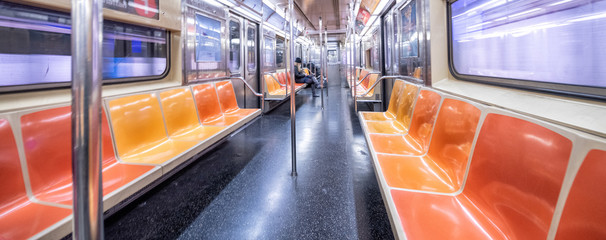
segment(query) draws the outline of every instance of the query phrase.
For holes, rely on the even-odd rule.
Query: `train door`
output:
[[[394,21],[393,16],[391,11],[384,15],[383,20],[382,37],[382,41],[384,45],[383,59],[384,65],[384,75],[396,75],[396,72],[394,70],[394,65],[396,65],[396,59],[394,59],[394,53],[396,50],[394,35]],[[388,103],[391,96],[391,92],[394,80],[390,79],[384,80],[383,91],[383,102]],[[386,107],[387,103],[383,105]]]
[[[241,43],[243,34],[242,33],[243,19],[236,16],[232,16],[229,20],[228,26],[229,30],[229,54],[228,69],[231,77],[243,77],[244,75],[242,60],[243,56],[243,47]],[[244,108],[245,106],[245,87],[243,82],[237,81],[232,81],[238,104],[239,107]]]
[[[245,80],[250,84],[252,88],[258,91],[260,90],[259,85],[259,77],[258,51],[259,47],[258,46],[259,38],[258,33],[259,25],[256,23],[246,20],[244,20],[245,25],[244,31],[245,35],[245,39],[244,55],[245,53],[244,63],[245,67],[244,72]],[[260,107],[259,103],[259,98],[257,97],[249,91],[245,89],[246,90],[244,95],[245,103],[245,107],[250,108],[254,107],[255,108]]]

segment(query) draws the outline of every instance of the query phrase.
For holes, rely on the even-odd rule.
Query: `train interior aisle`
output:
[[[310,89],[305,89],[296,95],[297,111],[297,177],[291,177],[289,104],[284,104],[232,136],[229,140],[198,159],[188,167],[105,221],[106,238],[111,239],[335,239],[388,239],[393,237],[376,179],[367,145],[357,116],[353,110],[352,101],[347,89],[342,87],[346,82],[330,78],[325,109],[321,109],[320,98],[312,98]]]
[[[45,239],[494,239],[606,239],[606,180],[606,0],[332,0],[0,0],[0,207],[0,240]]]

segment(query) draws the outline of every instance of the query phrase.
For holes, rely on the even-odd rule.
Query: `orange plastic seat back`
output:
[[[155,94],[138,94],[140,95],[127,96],[109,101],[109,113],[111,121],[117,150],[120,157],[131,152],[141,150],[146,148],[150,145],[167,139],[162,113],[159,102]]]
[[[265,81],[267,88],[267,92],[270,93],[276,90],[274,85],[273,82],[274,81],[270,75],[265,75]]]
[[[273,76],[275,78],[270,79],[272,80],[273,88],[277,90],[281,89],[281,87],[279,83],[279,75],[278,73],[274,73]]]
[[[207,83],[194,86],[193,87],[195,103],[197,107],[199,118],[203,125],[206,122],[214,121],[224,116],[223,115],[220,106],[217,93],[212,83]]]
[[[399,99],[401,92],[405,85],[404,81],[398,80],[396,80],[393,85],[389,103],[387,111],[395,116],[396,116],[398,107]]]
[[[17,147],[11,127],[9,123],[6,119],[0,119],[0,180],[3,184],[0,188],[0,213],[7,211],[27,200],[26,193]]]
[[[430,138],[440,105],[441,97],[438,93],[430,90],[423,89],[420,92],[415,105],[410,127],[408,134],[418,142],[423,148],[423,152],[425,152],[430,143]]]
[[[364,77],[369,73],[365,70],[361,70],[359,77],[358,82],[362,80],[363,78],[365,82],[367,80],[365,79],[369,79],[368,78],[364,79]],[[363,82],[362,84],[364,84]]]
[[[286,84],[286,80],[285,73],[283,72],[279,73],[277,73],[278,77],[277,76],[279,83],[280,81],[280,84],[284,85]]]
[[[433,160],[443,168],[451,172],[451,176],[457,177],[451,180],[453,186],[461,186],[464,174],[481,114],[481,110],[471,104],[461,100],[451,99],[445,99],[441,106],[437,117],[430,144],[428,154]]]
[[[417,96],[418,90],[418,86],[411,84],[407,84],[401,92],[399,101],[397,105],[398,107],[396,114],[396,120],[400,122],[404,127],[408,128],[410,126],[412,111],[413,113],[413,104]]]
[[[27,114],[21,117],[21,124],[24,150],[32,189],[35,194],[45,191],[48,186],[54,183],[71,180],[72,175],[71,162],[71,109],[68,105],[67,107],[56,108],[44,110]]]
[[[546,239],[568,163],[572,147],[572,141],[561,135],[540,125],[518,118],[492,113],[487,115],[482,127],[474,150],[468,177],[463,194],[485,213],[487,217],[506,230],[511,239]],[[467,128],[462,126],[452,126],[453,130],[457,128],[462,129]]]
[[[373,74],[369,76],[368,79],[367,83],[365,87],[368,89],[375,83],[378,77],[378,75],[377,74]],[[371,89],[369,92],[370,95],[374,94],[375,88]]]
[[[413,73],[413,77],[419,79],[421,79],[421,67],[417,67]]]
[[[32,189],[35,193],[44,191],[48,185],[62,181],[71,181],[72,177],[72,153],[71,110],[71,106],[61,107],[43,110],[27,114],[21,117],[21,125],[24,144],[24,148]],[[116,162],[110,132],[105,114],[101,111],[102,121],[102,162],[104,166]]]
[[[287,79],[289,86],[291,84],[291,80],[290,71],[287,71],[286,74]]]
[[[240,109],[238,105],[233,86],[231,82],[232,81],[221,81],[223,82],[218,82],[215,84],[219,98],[219,101],[221,105],[221,107],[224,113],[229,113],[237,111]]]
[[[184,88],[181,88],[164,91],[159,94],[166,123],[167,130],[169,135],[172,135],[181,130],[194,128],[200,125],[193,98],[191,91],[188,87]]]
[[[566,201],[556,234],[556,239],[606,239],[606,206],[604,202],[606,198],[606,177],[604,174],[606,171],[606,151],[593,149],[589,152],[585,158],[575,178]]]

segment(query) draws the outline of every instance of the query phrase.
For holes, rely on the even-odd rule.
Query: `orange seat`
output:
[[[65,218],[71,215],[71,210],[66,208],[52,207],[34,203],[29,199],[27,195],[18,152],[14,136],[8,121],[5,119],[0,119],[0,180],[3,184],[0,188],[0,239],[26,239],[38,233]],[[68,155],[72,152],[68,150]]]
[[[286,89],[282,89],[273,77],[269,75],[265,75],[265,81],[267,88],[267,93],[269,93],[269,95],[286,95]]]
[[[407,137],[395,136],[391,140],[384,135],[375,135],[371,138],[375,147],[376,151],[383,151],[397,154],[402,153],[415,156],[402,156],[378,154],[377,158],[387,182],[390,186],[394,187],[448,193],[455,192],[461,187],[481,112],[479,109],[468,103],[453,99],[446,99],[440,111],[430,145],[429,140],[435,114],[430,113],[416,121],[420,124]],[[421,156],[425,151],[429,144],[429,149],[426,155]],[[435,92],[428,91],[427,93],[433,93],[439,97]]]
[[[35,197],[41,201],[72,205],[72,193],[71,122],[71,106],[54,108],[31,113],[21,116],[21,123],[24,148],[32,190]],[[102,160],[103,182],[103,193],[106,195],[129,183],[153,168],[152,166],[128,165],[118,163],[115,158],[110,132],[105,115],[102,113]]]
[[[391,189],[391,195],[407,239],[546,239],[572,148],[572,142],[559,134],[537,124],[513,117],[496,114],[488,114],[484,122],[475,146],[467,179],[462,193],[455,196],[431,194]],[[445,145],[442,157],[448,157],[459,148],[468,148],[472,146],[456,145]],[[460,121],[455,121],[447,128],[454,133],[461,131]],[[442,169],[459,168],[454,163]],[[427,176],[442,174],[435,172],[427,172]]]
[[[291,84],[291,80],[290,71],[287,71],[286,74],[287,80],[289,87]],[[297,91],[302,88],[305,83],[295,83],[295,90],[297,90]]]
[[[239,120],[253,114],[259,110],[257,109],[245,109],[239,108],[235,94],[235,92],[231,81],[224,81],[215,83],[216,88],[220,103],[222,111],[226,119],[231,119],[233,118]]]
[[[210,83],[207,83],[193,86],[194,96],[198,112],[199,118],[203,125],[228,126],[235,123],[240,120],[239,115],[232,116],[232,115],[227,116],[223,113],[222,108],[219,101],[219,97],[215,88],[214,84]]]
[[[193,96],[189,87],[164,91],[159,94],[166,122],[167,130],[170,138],[175,140],[192,141],[202,141],[207,139],[216,134],[225,128],[221,126],[204,126],[200,125],[193,98]]]
[[[109,112],[117,150],[119,158],[124,162],[133,163],[156,164],[162,164],[185,152],[197,144],[194,142],[176,141],[168,138],[165,127],[160,104],[155,94],[138,94],[140,95],[127,96],[109,101]]]
[[[405,85],[404,81],[400,80],[396,80],[393,86],[389,104],[386,112],[360,112],[363,119],[371,121],[380,121],[395,120],[397,110],[401,92]]]
[[[372,122],[367,122],[367,126],[369,133],[397,134],[403,134],[407,133],[409,127],[411,122],[411,116],[413,112],[413,105],[417,95],[419,87],[415,85],[411,84],[407,84],[402,91],[397,106],[396,116],[395,120],[390,121]]]
[[[588,153],[576,175],[564,207],[555,238],[558,239],[606,239],[606,205],[603,203],[606,198],[606,185],[604,184],[606,177],[604,174],[606,171],[606,151],[593,149]]]

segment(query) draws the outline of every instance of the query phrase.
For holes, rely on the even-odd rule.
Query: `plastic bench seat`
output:
[[[605,171],[606,173],[606,151],[594,149],[588,153],[576,175],[564,207],[555,238],[556,239],[606,239],[606,205],[603,203],[606,198],[606,186],[604,183],[606,180]]]
[[[396,80],[393,86],[389,104],[386,112],[361,112],[360,114],[363,119],[370,121],[382,121],[395,120],[396,115],[399,101],[399,97],[402,89],[403,89],[405,84],[404,81]]]
[[[111,100],[108,102],[109,108],[109,113],[112,125],[118,156],[122,161],[130,163],[147,164],[154,164],[158,165],[167,162],[195,146],[196,142],[176,141],[168,138],[165,128],[160,104],[155,94],[140,94]]]
[[[301,89],[305,86],[305,83],[295,83],[295,90],[297,91]],[[292,85],[291,84],[291,80],[290,71],[287,71],[286,73],[287,83],[288,81],[288,86]]]
[[[376,152],[405,155],[419,155],[425,153],[427,150],[432,131],[440,105],[441,100],[441,96],[437,93],[431,90],[423,89],[420,93],[413,112],[410,129],[406,135],[392,135],[370,134],[370,138],[372,142]],[[474,107],[457,100],[449,100],[445,107],[449,108],[466,110],[469,106],[472,110]],[[445,109],[444,117],[440,123],[447,124],[447,117],[456,117],[459,119],[470,116],[457,115]],[[476,115],[475,117],[479,117],[479,111],[467,112]],[[373,122],[368,122],[368,124],[373,124]]]
[[[401,93],[399,102],[397,106],[396,116],[395,120],[389,121],[367,122],[368,133],[400,134],[403,134],[407,133],[411,121],[411,117],[413,110],[413,105],[417,96],[419,88],[418,86],[411,84],[407,84],[404,88]]]
[[[216,88],[219,99],[220,105],[225,118],[237,118],[238,120],[250,115],[254,114],[256,112],[260,109],[247,109],[239,108],[235,94],[235,92],[231,81],[223,81],[215,83]]]
[[[377,158],[388,185],[393,187],[445,193],[452,193],[458,190],[462,185],[470,153],[481,113],[479,109],[468,103],[452,99],[446,99],[438,117],[436,125],[427,154],[423,156],[417,156],[423,153],[424,148],[416,149],[421,153],[416,156],[399,156],[378,154]],[[428,137],[421,136],[417,142],[418,146],[414,145],[410,148],[427,146]]]
[[[222,109],[217,91],[213,83],[207,83],[193,86],[194,96],[200,120],[203,125],[228,126],[234,124],[240,120],[245,116],[248,116],[249,111],[248,110],[244,112],[237,112],[233,114],[229,114],[225,115]],[[230,98],[222,94],[221,98]],[[255,110],[250,112],[254,113],[258,109],[253,109]],[[228,107],[230,105],[226,103]]]
[[[221,126],[202,126],[199,121],[190,87],[164,91],[159,94],[166,122],[167,130],[170,138],[175,140],[186,141],[204,141],[217,133],[226,128]]]
[[[537,124],[513,117],[490,113],[485,119],[476,144],[467,179],[463,192],[455,196],[432,194],[392,189],[390,191],[398,216],[407,239],[546,239],[568,163],[573,143],[568,138]],[[448,130],[455,132],[459,131],[456,121]],[[445,154],[449,150],[458,146],[445,146]]]
[[[71,148],[71,106],[48,109],[26,114],[21,117],[21,124],[24,148],[32,190],[36,198],[42,201],[68,205],[72,205],[72,171]],[[110,132],[105,115],[102,113],[102,160],[103,182],[103,193],[106,195],[129,183],[154,168],[147,166],[120,164],[115,158]]]
[[[26,239],[47,228],[65,218],[71,215],[71,210],[66,208],[52,207],[31,202],[27,196],[17,147],[11,127],[6,119],[0,119],[0,180],[2,183],[0,190],[0,239]]]
[[[279,96],[280,95],[286,95],[286,89],[282,89],[272,76],[266,75],[264,76],[266,85],[267,86],[266,90],[269,95]]]

